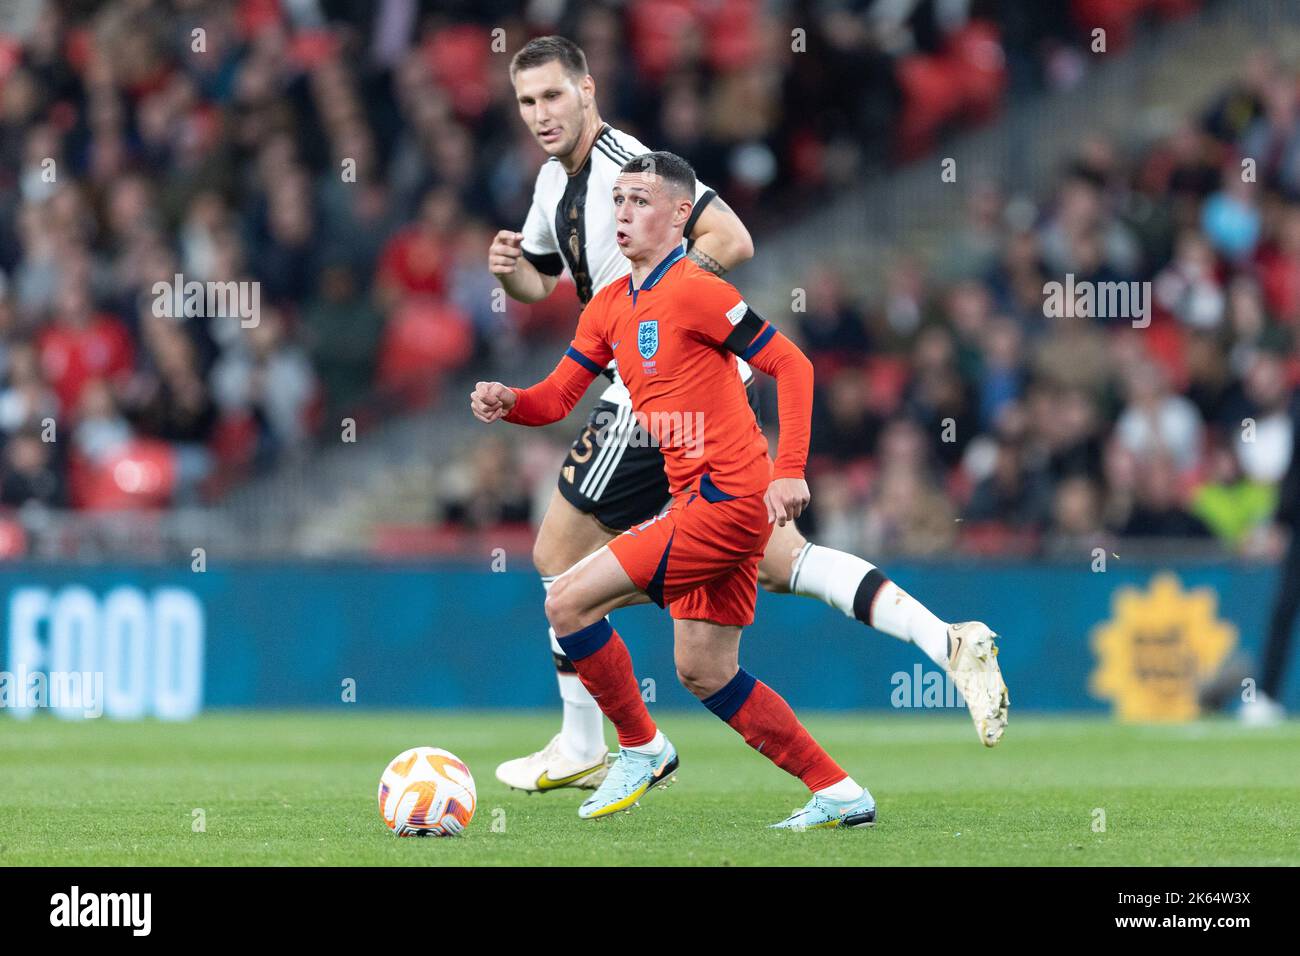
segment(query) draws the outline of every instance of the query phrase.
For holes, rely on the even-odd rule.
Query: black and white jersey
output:
[[[556,157],[543,164],[537,176],[532,203],[523,230],[522,253],[544,275],[559,276],[567,267],[575,283],[578,295],[584,305],[603,287],[630,274],[632,265],[617,246],[612,187],[624,164],[635,157],[652,151],[633,136],[604,124],[582,169],[570,176]],[[683,233],[689,237],[698,218],[717,193],[697,179],[694,209]],[[630,398],[611,361],[609,369],[613,383],[600,398],[622,405],[630,405]],[[738,358],[740,373],[747,383],[753,374]]]

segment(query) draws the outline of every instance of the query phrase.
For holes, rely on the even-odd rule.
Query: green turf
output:
[[[211,714],[188,724],[0,720],[0,865],[269,864],[551,865],[555,864],[1212,865],[1297,864],[1300,860],[1300,723],[1253,731],[1222,720],[1172,727],[1122,727],[1108,721],[1016,716],[999,748],[985,752],[966,718],[948,714],[805,714],[810,730],[877,798],[880,816],[875,830],[772,832],[764,828],[804,802],[805,791],[708,715],[664,713],[660,721],[683,757],[677,786],[647,795],[639,809],[594,823],[577,820],[578,790],[530,796],[505,790],[492,776],[496,762],[543,743],[553,730],[554,714]],[[405,748],[428,744],[452,750],[469,763],[478,781],[478,813],[462,839],[396,840],[382,824],[376,808],[377,778],[388,760]],[[193,833],[192,810],[206,814],[206,832]],[[1097,808],[1105,812],[1105,832],[1094,832]]]

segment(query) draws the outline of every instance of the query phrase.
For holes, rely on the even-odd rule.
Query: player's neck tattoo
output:
[[[728,271],[719,261],[697,249],[693,249],[688,255],[688,258],[704,269],[717,275],[722,276]]]

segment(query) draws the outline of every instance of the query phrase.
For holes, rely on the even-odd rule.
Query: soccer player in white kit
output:
[[[498,231],[489,251],[489,268],[512,299],[533,303],[549,295],[566,267],[584,304],[602,287],[629,274],[632,267],[616,246],[612,185],[624,163],[651,150],[633,137],[601,121],[584,53],[572,41],[554,35],[531,40],[512,58],[510,70],[521,117],[549,158],[538,173],[532,204],[522,231]],[[945,623],[862,558],[807,542],[790,521],[774,529],[759,569],[759,582],[768,592],[812,596],[847,615],[915,646],[950,675],[966,701],[984,745],[995,746],[1006,726],[1009,701],[997,662],[993,634],[983,622]],[[661,453],[636,422],[627,391],[613,367],[604,370],[610,382],[566,459],[534,545],[533,558],[545,589],[562,573],[630,527],[655,516],[669,498]],[[509,787],[529,791],[598,786],[604,776],[607,752],[602,714],[551,632],[550,638],[563,706],[562,728],[540,751],[500,764],[496,776]],[[753,256],[750,235],[734,212],[703,183],[697,183],[694,209],[685,229],[690,259],[719,275]],[[737,373],[749,384],[753,373],[738,359]]]

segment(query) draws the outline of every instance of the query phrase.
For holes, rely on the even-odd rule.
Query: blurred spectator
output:
[[[1240,435],[1240,441],[1236,444],[1238,461],[1245,476],[1251,480],[1273,485],[1281,480],[1295,451],[1291,446],[1292,438],[1291,420],[1288,411],[1289,390],[1286,379],[1286,369],[1282,357],[1270,350],[1260,350],[1242,382],[1243,416],[1228,426],[1232,432]]]
[[[1201,232],[1188,229],[1179,237],[1174,259],[1154,280],[1154,305],[1170,313],[1189,327],[1201,331],[1211,331],[1218,327],[1223,319],[1226,299],[1217,279],[1214,250]]]
[[[1125,377],[1127,404],[1116,424],[1116,433],[1127,449],[1140,456],[1168,455],[1174,467],[1183,472],[1191,470],[1199,461],[1203,425],[1195,405],[1185,397],[1172,393],[1163,369],[1153,362],[1141,362],[1130,367]]]
[[[17,342],[8,351],[6,384],[0,395],[0,430],[11,434],[28,427],[39,427],[45,418],[53,419],[59,412],[58,398],[42,377],[37,349],[30,342]]]
[[[39,431],[23,431],[12,437],[5,446],[3,472],[0,476],[0,503],[14,507],[34,502],[53,507],[65,505],[66,489],[59,465],[55,460],[54,443],[43,441]]]
[[[1019,442],[1004,438],[998,445],[993,472],[977,485],[964,515],[966,521],[977,522],[993,521],[1013,530],[1036,530],[1045,525],[1050,514],[1052,502],[1050,481],[1043,471],[1028,466],[1024,460],[1024,452]]]
[[[953,336],[945,329],[935,326],[924,331],[919,337],[913,357],[914,368],[913,377],[907,391],[906,406],[910,414],[924,429],[939,460],[949,466],[957,464],[967,444],[978,431],[978,413],[972,387],[959,375]]]
[[[278,310],[264,308],[257,324],[244,330],[239,343],[221,356],[212,372],[212,386],[216,402],[225,414],[247,416],[256,426],[259,459],[264,462],[275,454],[300,448],[312,425],[309,416],[313,402],[317,396],[316,382],[305,352],[288,338],[283,314]]]
[[[1279,211],[1279,222],[1276,235],[1268,239],[1260,248],[1258,260],[1261,283],[1269,309],[1279,321],[1292,326],[1300,325],[1300,196],[1290,204]]]
[[[869,406],[867,392],[868,384],[857,369],[845,369],[834,375],[829,383],[820,387],[814,405],[811,450],[812,455],[824,455],[842,463],[865,458],[874,453],[882,423]]]
[[[1127,537],[1154,538],[1185,538],[1208,537],[1210,533],[1204,522],[1183,508],[1179,500],[1177,465],[1172,456],[1159,452],[1149,452],[1140,464],[1134,505],[1120,533]]]
[[[1230,444],[1217,440],[1210,455],[1210,472],[1207,480],[1193,492],[1189,510],[1229,547],[1239,549],[1248,537],[1271,519],[1277,504],[1277,485],[1246,479]]]
[[[316,294],[304,310],[303,325],[309,351],[325,392],[331,425],[343,413],[357,405],[373,388],[382,318],[360,288],[356,274],[347,262],[336,262],[323,267]]]
[[[77,281],[68,281],[60,292],[52,323],[43,330],[39,339],[39,352],[43,371],[58,397],[62,411],[68,412],[76,408],[82,389],[90,379],[101,377],[120,380],[129,372],[133,361],[133,349],[127,330],[121,321],[110,315],[93,313],[86,287]]]
[[[1021,397],[1024,391],[1027,375],[1023,361],[1021,332],[1019,327],[1013,320],[1003,318],[991,323],[983,336],[978,400],[981,428],[986,431],[993,430],[1006,407]]]
[[[467,458],[446,469],[442,519],[453,526],[476,530],[484,530],[503,524],[528,522],[531,510],[531,500],[514,457],[512,446],[499,436],[492,436],[476,443]]]
[[[111,391],[103,380],[96,379],[87,383],[81,395],[76,424],[72,435],[73,451],[93,465],[103,465],[123,449],[132,437],[131,426],[116,407]]]
[[[1081,475],[1067,478],[1056,485],[1052,509],[1052,521],[1047,543],[1047,552],[1062,557],[1076,557],[1080,554],[1089,552],[1102,541],[1104,532],[1098,488],[1093,480]]]
[[[933,479],[928,466],[929,448],[923,432],[911,421],[899,418],[886,427],[880,442],[880,469],[867,504],[863,527],[863,543],[868,553],[895,553],[915,555],[932,555],[948,550],[955,538],[955,515],[949,502]]]
[[[836,273],[824,268],[818,268],[810,276],[807,291],[807,310],[799,319],[798,328],[804,350],[819,368],[826,365],[822,360],[835,364],[862,361],[871,347],[862,313],[847,300],[842,283]]]
[[[1222,189],[1208,198],[1202,209],[1202,227],[1211,246],[1228,260],[1236,262],[1245,261],[1255,249],[1261,230],[1261,215],[1256,203],[1256,190],[1253,182],[1245,182],[1240,167],[1230,163],[1224,169]]]
[[[217,427],[218,409],[207,384],[194,346],[181,323],[149,314],[141,322],[149,355],[122,395],[129,417],[140,435],[164,440],[173,446],[176,466],[176,484],[179,499],[193,500],[201,483],[209,476],[214,463],[208,445]]]
[[[453,192],[447,188],[429,192],[421,203],[419,218],[414,224],[398,232],[384,249],[379,261],[376,291],[381,308],[391,309],[413,296],[441,297],[446,290],[448,279],[445,268],[450,257],[451,243],[461,210]]]

